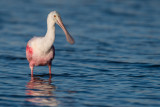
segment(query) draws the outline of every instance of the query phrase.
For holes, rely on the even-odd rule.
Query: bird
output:
[[[26,57],[29,63],[29,65],[31,72],[31,77],[33,77],[33,70],[35,66],[47,66],[48,64],[49,71],[50,76],[51,74],[51,68],[52,60],[54,59],[55,53],[55,49],[53,43],[54,45],[55,37],[55,24],[58,24],[64,32],[67,40],[70,44],[74,44],[75,42],[73,38],[69,33],[64,25],[60,16],[58,12],[54,11],[52,11],[48,14],[47,19],[47,31],[45,35],[45,36],[34,37],[27,42],[26,51]]]

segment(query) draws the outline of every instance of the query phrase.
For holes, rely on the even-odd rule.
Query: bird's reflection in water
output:
[[[58,103],[54,96],[53,92],[54,92],[56,88],[55,86],[51,84],[51,76],[49,79],[45,79],[45,80],[39,77],[32,77],[30,81],[27,83],[26,87],[27,87],[26,91],[26,95],[32,96],[31,98],[27,98],[27,101],[30,102],[35,105],[42,106],[57,106],[58,104]]]

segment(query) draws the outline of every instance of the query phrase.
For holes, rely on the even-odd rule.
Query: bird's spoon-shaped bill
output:
[[[61,27],[64,32],[66,36],[67,41],[71,44],[74,44],[75,43],[74,40],[65,27],[60,17],[58,17],[57,22],[57,24]]]

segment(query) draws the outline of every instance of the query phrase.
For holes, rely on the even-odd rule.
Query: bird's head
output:
[[[51,11],[53,12],[50,12],[48,16],[47,21],[48,25],[50,23],[56,24],[55,23],[59,25],[62,29],[64,32],[66,36],[67,41],[71,44],[74,44],[74,40],[65,27],[60,16],[56,11]]]

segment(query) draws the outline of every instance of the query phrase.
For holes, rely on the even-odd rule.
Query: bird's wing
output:
[[[28,61],[31,61],[32,60],[33,50],[27,43],[26,50],[26,57]]]

